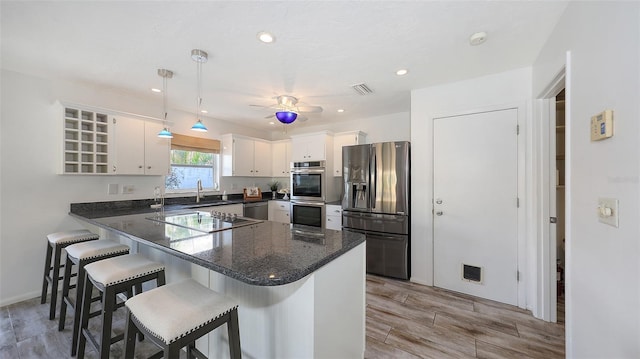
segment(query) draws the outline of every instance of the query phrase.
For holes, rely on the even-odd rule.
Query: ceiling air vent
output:
[[[373,90],[372,90],[364,83],[359,83],[361,84],[356,84],[351,86],[357,93],[364,96],[365,95],[373,94]]]

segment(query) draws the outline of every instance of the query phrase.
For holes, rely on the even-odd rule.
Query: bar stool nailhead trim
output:
[[[117,256],[124,255],[129,253],[129,247],[120,243],[109,240],[92,241],[72,244],[66,248],[67,255],[64,278],[58,330],[62,331],[65,327],[67,305],[71,306],[74,314],[72,337],[71,356],[75,356],[77,348],[82,300],[82,291],[84,287],[85,273],[84,267],[92,262]],[[69,290],[75,286],[70,285],[71,271],[74,264],[78,266],[77,273],[76,294],[73,301],[69,296]],[[100,297],[92,298],[92,301],[102,298]]]
[[[49,320],[55,319],[57,301],[58,281],[64,278],[60,276],[60,269],[64,266],[60,262],[62,249],[72,244],[82,242],[90,241],[99,239],[99,236],[86,229],[82,229],[51,233],[47,235],[47,244],[44,268],[43,281],[41,296],[41,304],[45,304],[47,296],[49,282],[51,285],[51,300],[49,314]]]
[[[158,287],[165,285],[165,267],[160,263],[154,262],[138,254],[128,254],[94,262],[85,266],[85,280],[83,292],[80,329],[78,335],[78,342],[77,353],[78,359],[84,358],[84,352],[87,341],[92,344],[99,353],[99,357],[103,359],[109,358],[111,344],[124,338],[123,334],[111,338],[112,320],[112,313],[125,303],[117,303],[116,296],[120,293],[127,293],[128,299],[134,296],[134,287],[138,295],[144,282],[155,280]],[[96,339],[89,330],[89,324],[92,290],[94,286],[102,292],[102,308],[101,312],[102,324],[100,340]]]
[[[238,305],[231,299],[213,291],[189,279],[154,289],[132,298],[126,301],[127,313],[125,358],[132,358],[135,350],[135,335],[139,330],[155,343],[162,348],[165,357],[173,357],[182,347],[187,346],[187,358],[194,352],[204,357],[195,347],[195,340],[226,323],[229,336],[229,347],[231,358],[241,358],[237,311]],[[174,308],[169,312],[165,308]]]

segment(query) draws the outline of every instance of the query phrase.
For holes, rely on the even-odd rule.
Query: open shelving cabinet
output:
[[[88,110],[64,106],[64,138],[63,161],[63,174],[108,174],[109,146],[109,126],[107,114]]]

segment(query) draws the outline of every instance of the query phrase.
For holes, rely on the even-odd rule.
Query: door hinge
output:
[[[516,127],[516,133],[518,136],[520,132],[520,128],[519,123]]]
[[[521,207],[520,206],[519,196],[518,198],[517,196],[516,200],[517,208]]]
[[[516,272],[517,281],[520,281],[520,273],[521,272],[517,271]]]
[[[115,117],[112,119],[114,125],[115,124],[116,124],[117,121]]]

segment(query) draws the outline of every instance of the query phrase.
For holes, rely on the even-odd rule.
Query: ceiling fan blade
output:
[[[304,122],[308,120],[308,118],[307,117],[298,115],[299,116],[295,119],[298,121]]]
[[[266,116],[263,118],[268,119],[276,117],[275,116],[275,114],[271,114],[273,115]]]
[[[298,111],[302,112],[311,113],[319,113],[323,111],[323,108],[320,106],[298,106]]]

